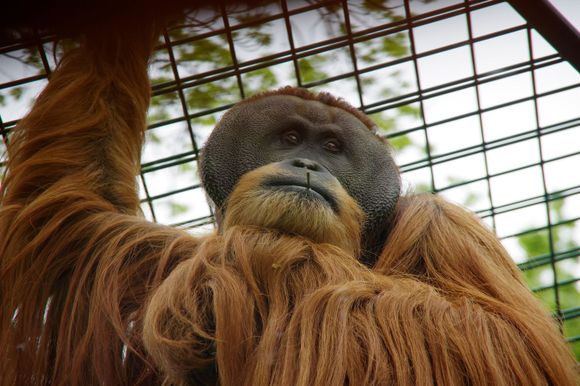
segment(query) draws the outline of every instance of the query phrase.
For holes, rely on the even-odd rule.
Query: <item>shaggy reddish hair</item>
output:
[[[337,218],[345,227],[307,216],[290,216],[290,224],[302,232],[318,220],[324,228],[319,239],[247,224],[256,210],[225,219],[225,232],[201,238],[141,219],[136,183],[150,90],[146,69],[153,40],[147,26],[123,31],[108,30],[66,55],[30,112],[15,129],[9,148],[8,168],[1,196],[0,219],[0,385],[116,385],[207,384],[260,386],[273,385],[577,385],[576,363],[550,316],[528,290],[504,248],[474,215],[431,195],[404,197],[400,200],[393,229],[376,266],[371,270],[357,261],[357,209],[346,201],[345,208]],[[245,202],[253,206],[250,179]]]

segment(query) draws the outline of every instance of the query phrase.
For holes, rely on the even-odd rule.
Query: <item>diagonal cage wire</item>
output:
[[[213,211],[202,189],[197,170],[200,151],[211,130],[223,113],[237,102],[260,91],[289,84],[337,94],[372,117],[393,146],[407,191],[433,191],[476,212],[496,233],[520,267],[530,288],[553,312],[579,359],[580,355],[580,111],[580,76],[570,63],[542,37],[540,33],[505,0],[285,1],[250,9],[203,9],[189,15],[179,24],[167,28],[161,36],[150,66],[152,100],[139,180],[143,212],[147,219],[191,230],[195,235],[213,230]],[[11,132],[53,70],[60,54],[60,46],[53,46],[54,37],[40,33],[32,40],[17,40],[0,48],[0,154],[4,154]]]

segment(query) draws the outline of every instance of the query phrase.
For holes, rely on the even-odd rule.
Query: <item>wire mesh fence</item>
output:
[[[497,0],[283,1],[256,8],[201,9],[164,31],[149,67],[153,94],[139,180],[144,216],[150,220],[185,228],[196,234],[213,230],[213,213],[200,184],[197,161],[205,140],[222,114],[236,102],[260,91],[289,84],[337,94],[372,117],[393,146],[407,191],[433,191],[474,211],[495,231],[522,270],[529,286],[562,322],[562,329],[580,359],[580,107],[580,75],[541,35],[506,2]],[[36,39],[16,40],[0,49],[0,154],[4,154],[11,131],[48,79],[66,42],[55,45],[52,37],[38,33]]]

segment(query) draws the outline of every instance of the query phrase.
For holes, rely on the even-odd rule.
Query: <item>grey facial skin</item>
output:
[[[226,210],[227,198],[242,175],[251,170],[270,163],[285,161],[290,165],[297,162],[315,165],[336,178],[344,188],[357,202],[366,215],[363,233],[361,261],[368,265],[373,264],[387,237],[400,193],[400,176],[388,147],[356,117],[344,109],[290,95],[272,95],[237,105],[227,112],[212,133],[204,149],[201,162],[201,176],[205,188],[220,215]]]

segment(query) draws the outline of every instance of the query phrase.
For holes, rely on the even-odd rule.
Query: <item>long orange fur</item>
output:
[[[397,209],[395,226],[375,267],[371,270],[357,262],[359,211],[344,197],[345,208],[336,219],[352,231],[345,240],[344,229],[322,220],[320,237],[309,237],[302,222],[313,220],[299,215],[290,233],[259,226],[264,220],[252,221],[252,211],[235,212],[236,194],[230,200],[223,233],[199,239],[177,230],[144,221],[138,215],[139,202],[135,183],[149,97],[147,62],[153,40],[145,26],[116,37],[94,38],[66,55],[27,117],[21,121],[11,138],[7,175],[3,184],[0,221],[0,385],[113,385],[206,384],[217,374],[221,385],[575,385],[578,379],[574,359],[546,310],[533,298],[501,244],[471,213],[430,195],[403,197]],[[261,175],[258,171],[239,184],[255,184]],[[253,198],[251,190],[242,190],[248,204]]]

